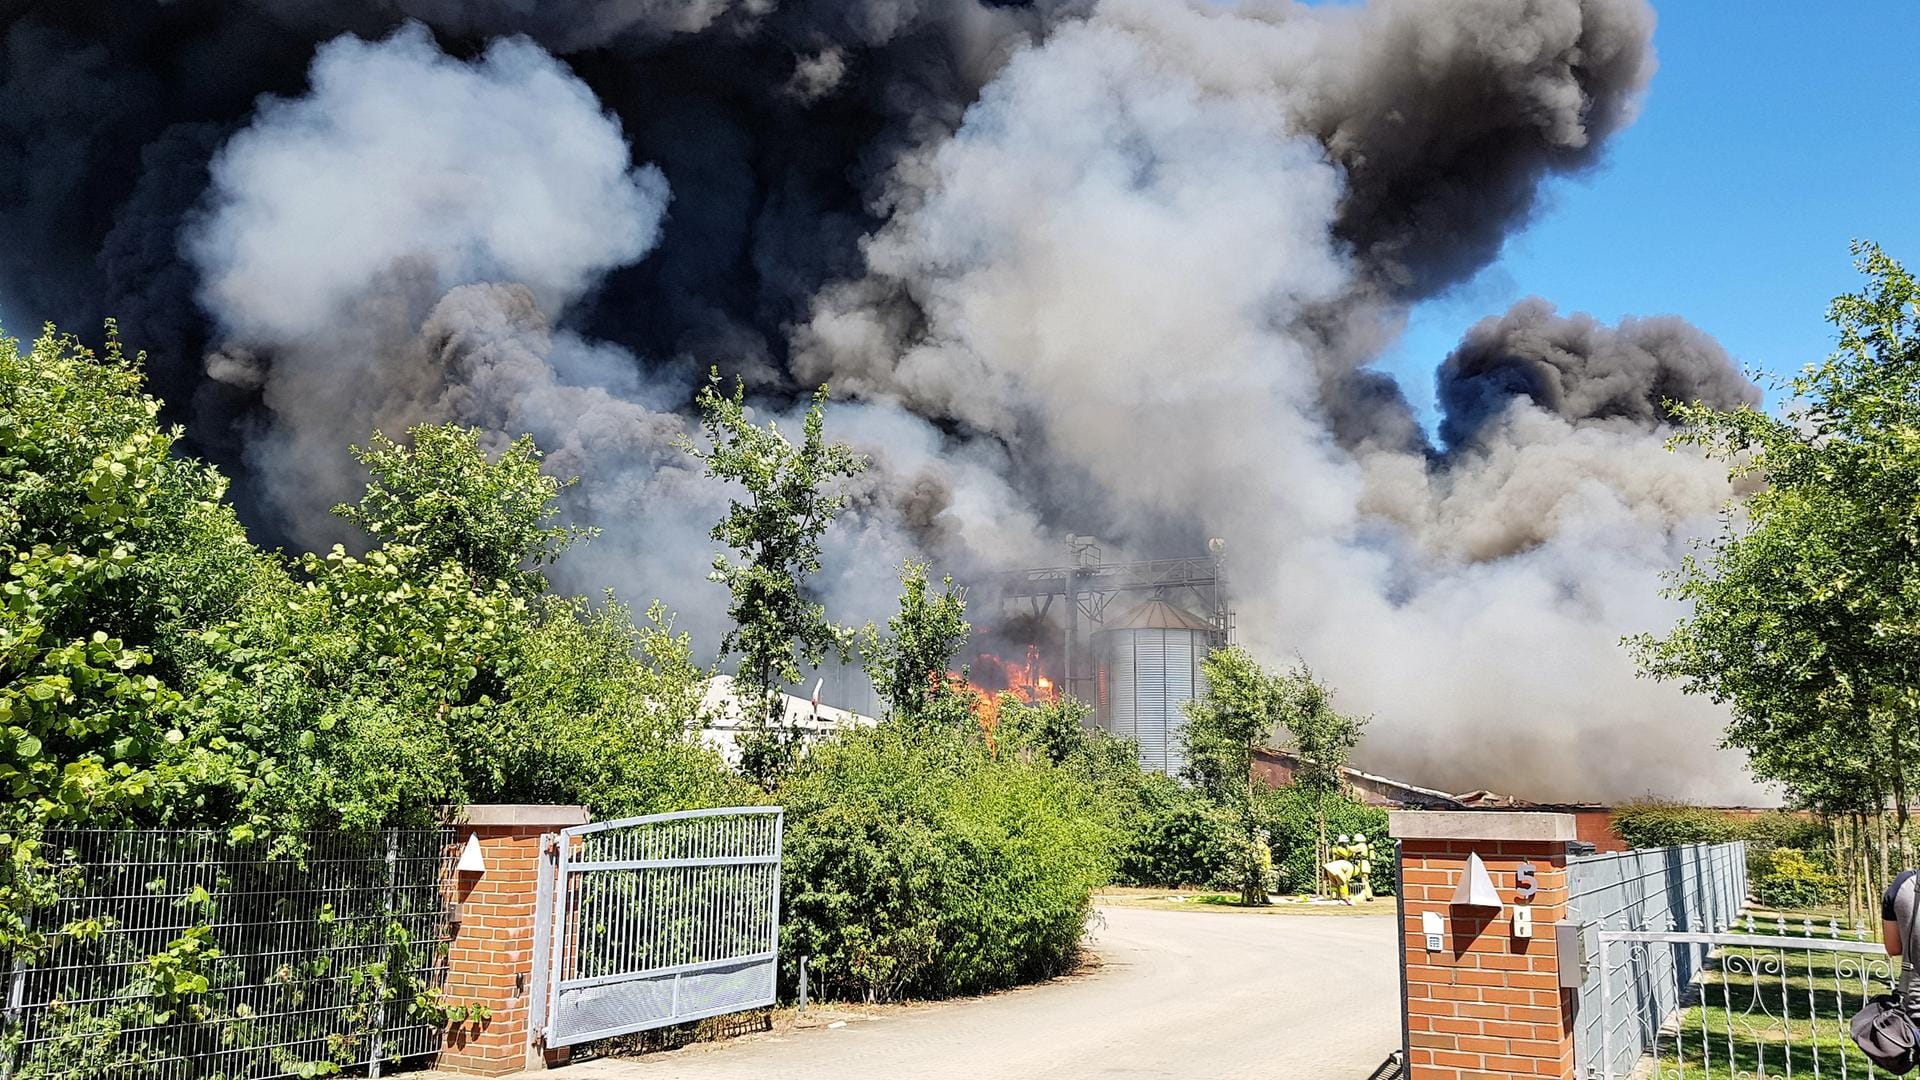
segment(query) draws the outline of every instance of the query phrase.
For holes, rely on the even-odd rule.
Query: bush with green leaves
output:
[[[1830,864],[1833,838],[1829,826],[1809,813],[1785,810],[1772,810],[1749,818],[1738,825],[1738,838],[1746,840],[1753,849],[1790,848],[1798,849],[1823,864]]]
[[[1233,817],[1203,795],[1163,775],[1144,774],[1136,810],[1124,819],[1125,830],[1117,856],[1117,883],[1148,886],[1220,886],[1230,882],[1242,841]]]
[[[1085,778],[1042,758],[991,754],[980,740],[954,730],[890,721],[822,743],[801,763],[779,796],[788,811],[783,863],[783,957],[791,981],[798,956],[808,956],[815,987],[835,997],[878,1000],[971,993],[1006,987],[1064,972],[1075,962],[1094,890],[1111,879],[1113,835],[1105,806]]]
[[[1630,848],[1657,847],[1702,843],[1720,843],[1740,838],[1740,824],[1723,812],[1704,807],[1660,799],[1642,799],[1623,803],[1614,808],[1611,817],[1613,828]]]
[[[1776,909],[1794,909],[1814,907],[1838,902],[1841,895],[1841,879],[1822,869],[1801,850],[1790,847],[1775,847],[1749,857],[1749,888],[1755,900],[1763,906]]]
[[[524,438],[490,454],[474,430],[428,425],[357,452],[371,474],[365,497],[337,512],[369,534],[367,550],[287,558],[254,546],[225,498],[226,483],[214,469],[174,452],[180,432],[159,427],[160,403],[142,392],[139,360],[124,356],[110,332],[104,356],[50,333],[28,347],[0,336],[0,656],[0,940],[0,953],[33,952],[41,943],[28,914],[58,892],[38,840],[48,827],[199,826],[270,841],[269,852],[297,855],[302,831],[316,826],[361,829],[428,822],[448,803],[547,799],[583,803],[605,816],[738,802],[742,785],[698,739],[699,706],[707,675],[659,607],[637,622],[623,605],[550,595],[538,570],[587,531],[554,524],[560,481],[543,473],[539,452]]]
[[[1360,802],[1343,793],[1323,798],[1318,793],[1295,786],[1267,790],[1259,800],[1258,813],[1275,858],[1279,891],[1297,893],[1313,892],[1321,871],[1316,856],[1320,827],[1319,814],[1324,807],[1328,836],[1364,834],[1373,844],[1371,883],[1377,896],[1390,894],[1395,887],[1390,842],[1387,837],[1387,810]]]

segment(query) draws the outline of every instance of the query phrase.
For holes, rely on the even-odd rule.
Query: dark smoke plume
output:
[[[1229,536],[1243,637],[1276,658],[1300,651],[1378,719],[1368,758],[1458,788],[1497,782],[1461,742],[1499,740],[1531,774],[1529,793],[1598,796],[1648,788],[1723,798],[1746,789],[1710,748],[1719,714],[1633,677],[1614,641],[1668,619],[1657,577],[1729,492],[1718,469],[1662,447],[1662,399],[1754,400],[1716,345],[1674,318],[1605,327],[1530,301],[1476,329],[1441,371],[1442,445],[1432,446],[1395,382],[1372,368],[1418,301],[1472,278],[1529,219],[1550,179],[1590,170],[1632,115],[1655,65],[1643,0],[1378,0],[1363,6],[1187,0],[556,0],[129,1],[120,5],[32,3],[0,18],[0,316],[86,328],[117,314],[200,449],[237,474],[242,510],[267,540],[325,545],[337,537],[324,509],[356,484],[344,444],[429,419],[537,436],[557,470],[582,476],[569,508],[607,531],[559,569],[569,587],[665,596],[708,641],[720,630],[705,531],[724,499],[671,448],[708,364],[748,379],[762,417],[788,416],[812,384],[833,384],[836,430],[871,456],[819,587],[842,619],[884,617],[902,559],[927,556],[959,575],[1057,561],[1064,533],[1096,533],[1115,557],[1159,555]],[[1677,730],[1691,731],[1699,753],[1644,752]]]
[[[1668,420],[1665,402],[1702,402],[1723,409],[1760,404],[1760,394],[1715,340],[1676,316],[1629,318],[1610,329],[1584,313],[1561,318],[1549,302],[1533,296],[1516,303],[1507,313],[1478,322],[1439,369],[1439,401],[1445,414],[1440,433],[1450,446],[1467,444],[1482,427],[1519,398],[1571,421],[1619,419],[1649,428]]]

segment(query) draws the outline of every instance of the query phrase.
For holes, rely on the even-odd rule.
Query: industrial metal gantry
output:
[[[1215,648],[1232,644],[1234,628],[1230,606],[1223,540],[1208,540],[1208,554],[1190,557],[1107,563],[1101,560],[1101,549],[1092,537],[1075,536],[1067,538],[1072,561],[1069,565],[1008,572],[993,579],[1003,612],[1021,612],[1042,619],[1050,617],[1056,601],[1063,602],[1064,656],[1059,682],[1063,691],[1091,704],[1095,701],[1095,672],[1091,657],[1091,637],[1104,623],[1109,604],[1123,596],[1163,600],[1207,619],[1213,628]],[[1083,620],[1089,628],[1082,634]]]

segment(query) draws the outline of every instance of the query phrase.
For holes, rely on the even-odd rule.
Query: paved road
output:
[[[853,1021],[844,1027],[808,1029],[625,1060],[583,1061],[564,1070],[565,1080],[1082,1080],[1086,1078],[1364,1078],[1399,1042],[1396,948],[1390,918],[1293,916],[1110,908],[1093,941],[1105,964],[1097,973],[981,999]]]

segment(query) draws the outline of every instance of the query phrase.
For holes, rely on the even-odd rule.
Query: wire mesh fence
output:
[[[15,1080],[232,1080],[285,1076],[323,1076],[362,1066],[377,1076],[384,1063],[438,1051],[444,1024],[434,1000],[444,979],[449,926],[441,885],[453,850],[451,830],[426,828],[359,835],[320,833],[307,837],[305,858],[264,860],[256,847],[232,844],[217,833],[192,831],[73,831],[47,837],[63,882],[59,901],[34,913],[35,924],[52,935],[45,953],[15,963],[10,973],[0,1070]]]

